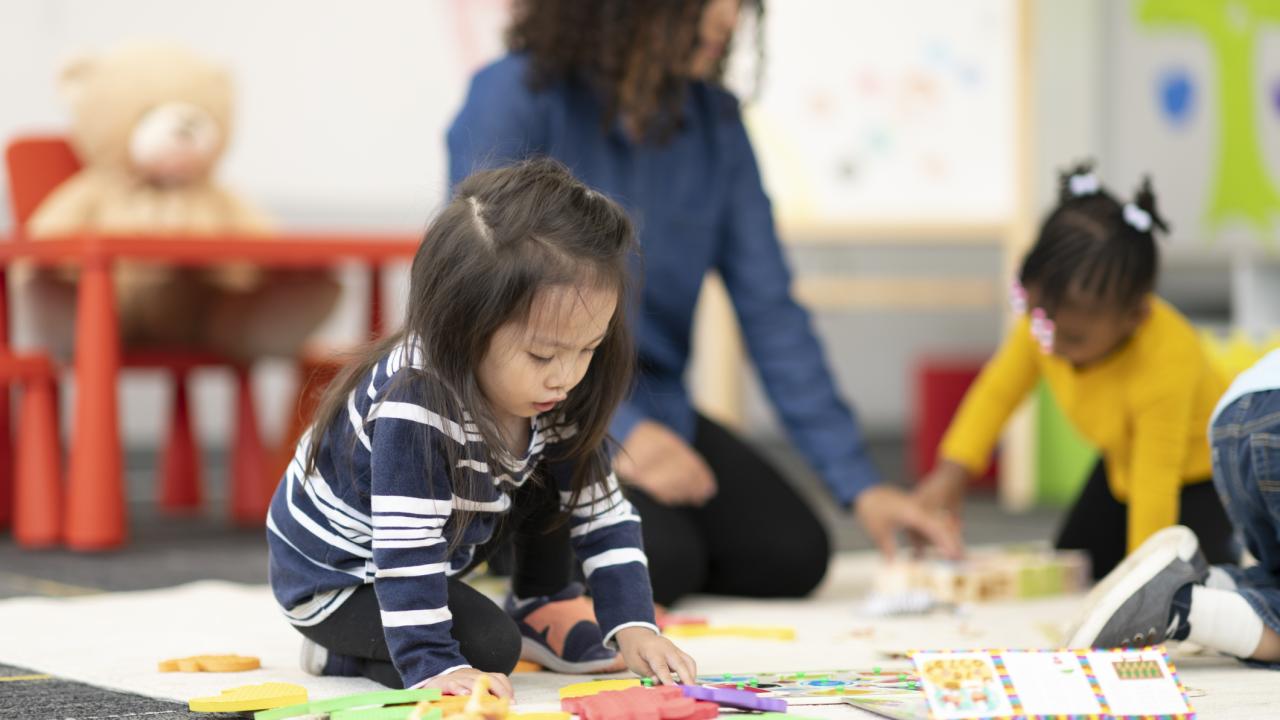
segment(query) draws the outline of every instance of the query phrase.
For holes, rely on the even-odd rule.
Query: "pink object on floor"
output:
[[[702,702],[686,697],[679,686],[662,686],[654,688],[634,688],[618,691],[609,691],[586,697],[566,698],[561,701],[562,710],[579,716],[580,720],[709,720],[719,715],[719,706],[713,703]]]

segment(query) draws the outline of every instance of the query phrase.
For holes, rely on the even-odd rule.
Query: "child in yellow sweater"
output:
[[[1042,376],[1071,423],[1102,455],[1060,531],[1056,544],[1061,549],[1083,549],[1090,555],[1095,577],[1102,577],[1154,532],[1179,522],[1195,530],[1211,562],[1231,562],[1231,528],[1214,488],[1205,427],[1228,380],[1212,368],[1195,330],[1174,308],[1153,294],[1159,261],[1154,231],[1166,231],[1147,180],[1133,202],[1123,203],[1102,187],[1087,165],[1063,176],[1060,203],[1045,221],[1035,244],[1024,259],[1014,293],[1015,309],[1023,315],[968,392],[939,449],[939,463],[916,491],[928,505],[959,512],[965,483],[983,471],[1006,420]]]

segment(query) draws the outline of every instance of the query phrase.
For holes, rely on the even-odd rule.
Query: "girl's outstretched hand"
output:
[[[885,485],[876,485],[862,491],[856,502],[855,513],[865,532],[870,536],[886,559],[893,559],[896,549],[896,536],[900,530],[921,538],[928,544],[935,546],[943,556],[949,559],[959,559],[963,553],[963,543],[959,525],[952,516],[942,511],[928,507],[919,499],[896,488]]]
[[[498,673],[486,673],[473,668],[463,668],[433,678],[418,686],[422,688],[438,688],[443,694],[460,695],[470,695],[474,692],[488,692],[500,698],[515,699],[509,676]]]
[[[677,680],[673,677],[673,673],[679,677],[680,683],[692,684],[697,676],[696,665],[692,658],[681,650],[667,638],[654,633],[652,629],[640,627],[629,627],[619,631],[616,636],[620,651],[629,669],[633,672],[644,677],[656,677],[662,684],[676,684]]]
[[[959,520],[963,507],[965,489],[970,480],[968,470],[951,460],[939,459],[934,470],[922,478],[913,494],[927,509],[946,512]]]

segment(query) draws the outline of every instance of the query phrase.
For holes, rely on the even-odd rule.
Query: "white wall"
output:
[[[0,105],[0,138],[22,130],[60,128],[66,119],[53,87],[59,62],[73,54],[107,49],[128,38],[172,38],[230,66],[239,83],[238,128],[222,174],[224,181],[292,226],[418,230],[443,194],[445,180],[443,130],[460,102],[470,70],[500,51],[499,17],[504,0],[381,0],[372,4],[330,0],[112,0],[6,0],[0,4],[0,83],[6,98]],[[873,432],[898,433],[908,419],[911,362],[920,354],[940,351],[979,354],[989,351],[999,337],[1000,307],[984,310],[925,312],[823,312],[816,320],[841,383]],[[1102,0],[1032,0],[1033,158],[1029,174],[1038,208],[1052,201],[1053,170],[1074,158],[1099,153],[1101,130],[1099,81],[1102,73],[1103,4]],[[1000,278],[1001,259],[991,246],[960,250],[872,240],[853,247],[792,250],[798,269],[843,266],[851,273],[963,273]],[[123,417],[127,442],[151,445],[167,423],[166,387],[153,378],[126,381]],[[225,439],[230,415],[230,394],[225,379],[212,372],[197,388],[198,425],[205,441]],[[276,366],[260,377],[267,426],[280,424],[289,390],[288,373]],[[354,336],[362,317],[359,288],[325,332],[330,339]],[[777,429],[756,388],[749,390],[748,427],[761,433]]]
[[[6,0],[0,4],[0,139],[20,132],[62,129],[68,119],[54,87],[59,66],[74,55],[104,51],[131,40],[166,40],[179,42],[228,67],[237,81],[237,125],[220,174],[224,183],[266,209],[284,226],[417,232],[444,196],[446,182],[443,131],[460,104],[471,70],[501,50],[500,19],[505,0],[380,0],[374,4],[332,0],[111,0]],[[122,420],[126,442],[147,445],[158,441],[167,422],[167,387],[160,379],[131,372],[123,385]],[[208,372],[197,381],[198,428],[204,441],[221,442],[226,438],[231,416],[230,388],[224,373]],[[269,430],[281,425],[292,383],[287,368],[277,363],[259,373],[263,418]],[[332,340],[352,340],[362,326],[361,284],[352,277],[352,292],[322,334]],[[18,313],[15,341],[21,345],[29,335]],[[7,205],[0,209],[0,232],[9,225]]]
[[[165,0],[8,0],[0,6],[0,68],[6,100],[0,107],[0,133],[62,125],[65,115],[53,87],[59,63],[74,54],[106,50],[128,40],[166,39],[179,42],[229,67],[238,83],[238,127],[222,175],[226,183],[268,207],[306,221],[343,221],[417,227],[442,193],[445,179],[442,131],[459,105],[471,69],[501,49],[490,1],[402,0],[356,3],[333,0],[187,0],[172,2]]]

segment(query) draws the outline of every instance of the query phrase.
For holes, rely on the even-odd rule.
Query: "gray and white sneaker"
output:
[[[1085,599],[1084,610],[1068,634],[1070,648],[1098,648],[1139,647],[1159,644],[1171,638],[1186,619],[1175,612],[1174,599],[1179,590],[1191,584],[1202,584],[1208,576],[1209,566],[1201,552],[1194,532],[1183,526],[1171,526],[1154,534],[1097,585]]]
[[[328,649],[304,636],[301,647],[299,661],[301,669],[309,675],[318,676],[325,676],[325,669],[329,659],[329,653]]]

